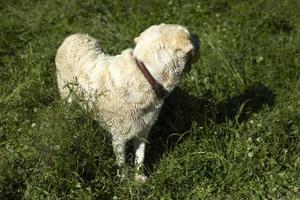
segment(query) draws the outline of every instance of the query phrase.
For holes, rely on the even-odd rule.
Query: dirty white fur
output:
[[[173,90],[180,78],[189,58],[188,53],[190,52],[195,53],[195,46],[192,42],[191,35],[187,29],[178,25],[170,25],[163,24],[152,26],[143,32],[135,39],[136,45],[134,49],[125,49],[121,54],[114,56],[110,56],[103,53],[97,40],[86,34],[75,34],[67,37],[59,48],[55,59],[57,70],[57,80],[60,93],[63,98],[72,98],[69,91],[72,90],[77,94],[81,94],[90,103],[88,107],[95,111],[94,118],[100,122],[112,135],[113,145],[117,163],[121,166],[125,166],[125,150],[126,142],[130,139],[134,139],[135,162],[138,168],[143,166],[146,142],[150,130],[157,118],[163,103],[163,99],[159,98],[137,66],[134,57],[143,62],[154,78],[164,86],[169,91]],[[144,175],[137,175],[135,179],[145,180]]]

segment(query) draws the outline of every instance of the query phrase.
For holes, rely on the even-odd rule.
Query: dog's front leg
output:
[[[117,172],[117,176],[123,178],[124,178],[124,173],[123,169],[126,163],[126,142],[127,140],[119,135],[114,135],[112,139],[112,144],[115,154],[116,158],[116,162],[118,166]]]
[[[141,182],[145,182],[147,177],[144,174],[143,176],[145,152],[146,143],[145,139],[141,138],[135,138],[134,141],[135,159],[135,164],[139,173],[138,172],[135,176],[135,180]]]

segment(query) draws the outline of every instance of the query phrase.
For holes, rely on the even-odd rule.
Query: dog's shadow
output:
[[[182,140],[189,132],[193,123],[197,123],[197,125],[201,126],[208,123],[222,123],[228,120],[236,120],[240,122],[248,119],[252,113],[258,112],[265,104],[271,106],[274,104],[275,96],[273,92],[267,87],[260,83],[257,83],[247,89],[240,95],[229,98],[222,102],[217,102],[209,91],[207,92],[201,98],[189,94],[180,88],[176,88],[169,97],[167,97],[158,119],[150,132],[149,143],[146,153],[145,162],[145,166],[149,173],[151,173],[153,167],[165,153],[173,149],[178,142],[179,138]]]

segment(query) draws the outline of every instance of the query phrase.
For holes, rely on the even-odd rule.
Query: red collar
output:
[[[164,88],[162,84],[156,81],[155,79],[148,70],[143,62],[138,60],[138,59],[134,57],[135,61],[136,62],[139,69],[140,69],[144,76],[147,80],[156,94],[159,98],[163,98],[169,95],[170,93],[169,91]]]

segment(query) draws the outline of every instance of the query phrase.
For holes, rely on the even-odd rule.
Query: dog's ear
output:
[[[134,41],[135,43],[136,45],[139,39],[139,37],[135,37]]]

